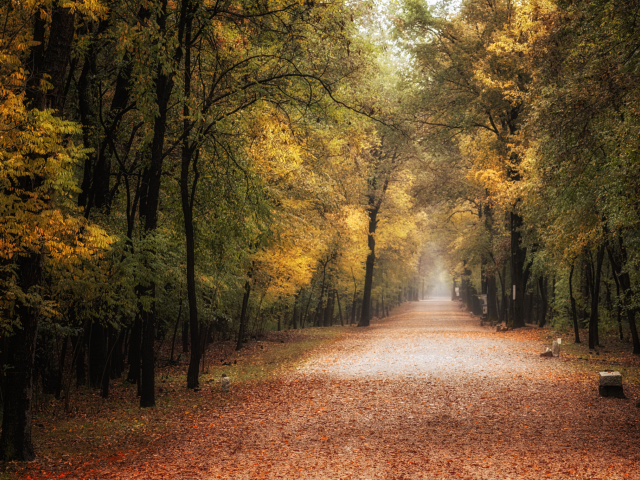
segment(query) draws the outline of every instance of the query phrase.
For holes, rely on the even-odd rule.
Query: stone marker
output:
[[[599,372],[599,394],[603,397],[626,398],[624,394],[622,383],[622,376],[619,372],[609,371],[602,372]]]
[[[229,376],[228,378],[226,374],[222,374],[221,385],[221,391],[224,393],[228,393],[230,390],[230,381]]]
[[[560,347],[558,342],[556,341],[554,341],[552,345],[552,350],[551,348],[552,354],[555,357],[559,356],[560,351]]]

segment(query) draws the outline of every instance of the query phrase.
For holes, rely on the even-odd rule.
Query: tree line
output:
[[[430,212],[430,226],[438,231],[451,274],[469,305],[476,294],[486,294],[489,318],[520,328],[530,321],[541,326],[550,321],[573,328],[576,342],[583,341],[579,330],[587,327],[589,349],[598,348],[602,328],[630,340],[634,354],[640,354],[636,319],[640,297],[638,187],[638,46],[640,32],[637,26],[638,2],[539,0],[521,2],[468,0],[458,3],[445,1],[432,6],[421,0],[406,0],[393,10],[393,43],[409,60],[402,70],[406,94],[406,115],[416,127],[419,142],[426,152],[414,188],[415,199]]]
[[[235,342],[237,349],[265,330],[356,324],[364,326],[399,302],[416,297],[419,257],[425,242],[425,215],[416,209],[410,190],[415,181],[416,151],[397,114],[402,93],[378,60],[384,48],[365,31],[377,21],[371,2],[260,0],[99,1],[11,0],[0,4],[0,336],[2,411],[0,455],[4,461],[34,459],[31,425],[33,389],[63,399],[68,412],[75,388],[94,388],[106,399],[112,380],[124,376],[137,387],[141,407],[155,406],[155,366],[187,358],[186,388],[198,389],[206,347],[213,340]],[[159,358],[159,346],[171,344],[169,358]]]

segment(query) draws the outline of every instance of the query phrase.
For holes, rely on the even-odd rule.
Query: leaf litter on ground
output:
[[[525,329],[496,333],[449,301],[429,301],[408,303],[396,310],[393,316],[364,329],[351,328],[327,342],[320,343],[301,361],[290,361],[284,369],[273,356],[271,374],[258,381],[237,381],[228,397],[213,388],[176,395],[178,385],[171,384],[172,394],[154,410],[130,409],[140,429],[133,442],[126,437],[110,447],[100,440],[83,455],[62,456],[30,465],[21,478],[144,479],[177,478],[326,478],[330,479],[415,478],[488,479],[591,478],[640,479],[639,423],[635,400],[640,392],[636,384],[625,384],[626,399],[599,398],[596,372],[575,367],[579,363],[571,354],[552,359],[539,358],[549,334],[548,329]],[[268,355],[256,344],[244,354],[259,366]]]

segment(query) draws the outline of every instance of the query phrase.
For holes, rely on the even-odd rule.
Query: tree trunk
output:
[[[91,387],[98,388],[102,385],[102,374],[104,370],[107,356],[107,342],[105,328],[101,324],[96,321],[94,321],[91,327],[90,337],[89,364],[89,378]]]
[[[576,307],[576,303],[575,299],[573,295],[572,280],[574,270],[574,266],[572,263],[569,278],[569,291],[571,307],[572,317],[573,322],[575,339],[575,343],[580,343],[579,327]]]
[[[336,290],[336,298],[338,306],[339,315],[341,327],[342,325],[344,328],[344,322],[341,308],[340,297]]]
[[[541,298],[541,306],[540,313],[539,322],[538,326],[541,328],[545,326],[546,322],[548,304],[547,295],[547,283],[545,277],[539,277],[538,282],[538,286]]]
[[[294,299],[294,303],[292,315],[292,328],[294,329],[298,329],[298,318],[299,312],[298,305],[298,301],[302,293],[302,289],[301,291],[297,293]]]
[[[191,93],[191,32],[192,16],[188,15],[185,26],[184,81],[184,92],[185,100],[183,106],[183,137],[180,185],[182,208],[185,228],[187,292],[189,311],[189,319],[191,334],[191,350],[190,361],[187,376],[187,388],[194,389],[199,388],[199,368],[201,353],[199,336],[201,329],[199,325],[195,278],[195,235],[193,225],[193,207],[198,180],[197,161],[197,152],[194,160],[194,147],[189,142],[189,133],[192,127],[189,104]],[[193,161],[194,175],[193,182],[190,186],[189,180],[192,161]]]
[[[87,326],[90,322],[86,321],[82,331],[73,341],[73,348],[77,351],[75,359],[76,379],[76,386],[79,387],[86,384],[86,367],[85,363],[86,357],[85,342]]]
[[[591,292],[591,312],[589,324],[589,348],[592,349],[599,345],[598,326],[599,317],[598,315],[600,282],[601,276],[602,266],[605,250],[604,244],[599,247],[597,254],[595,270]]]
[[[335,290],[329,289],[327,297],[327,303],[324,312],[324,326],[327,327],[332,326],[333,321],[334,299]]]
[[[182,324],[182,353],[186,353],[189,352],[189,319],[185,319]]]
[[[621,316],[621,306],[620,283],[616,273],[614,263],[610,249],[607,246],[607,251],[610,263],[612,277],[616,286],[616,313],[617,321],[619,328],[619,336],[621,341],[624,341],[624,337]]]
[[[250,281],[251,275],[249,275],[249,279],[245,282],[245,291],[242,304],[240,320],[239,331],[237,340],[236,351],[240,350],[242,347],[245,334],[247,319],[247,311],[250,294],[251,290],[251,286]]]
[[[309,290],[309,297],[306,305],[305,310],[303,313],[302,320],[301,328],[303,328],[303,330],[305,326],[305,322],[308,316],[309,310],[313,295],[313,287],[311,286]]]
[[[139,314],[136,314],[131,334],[128,357],[130,366],[127,378],[129,382],[140,386],[141,360],[142,325],[142,324]]]
[[[151,310],[142,312],[142,334],[141,357],[140,396],[140,408],[146,408],[155,407],[155,325],[156,319],[155,306],[151,306]],[[155,283],[152,283],[151,288],[148,292],[149,296],[155,299]]]
[[[111,368],[114,350],[116,346],[117,340],[116,334],[112,327],[104,327],[105,345],[105,358],[103,368],[100,373],[101,389],[101,397],[107,399],[109,394]]]
[[[511,324],[514,328],[525,327],[524,314],[524,297],[527,281],[527,274],[525,268],[527,250],[521,246],[521,234],[520,229],[523,223],[522,217],[515,213],[511,213],[510,229],[511,239],[510,251],[511,255],[510,263],[511,269],[511,280],[512,286],[515,286],[515,300],[513,300],[513,304]]]
[[[61,395],[61,391],[63,387],[64,368],[65,366],[69,340],[66,334],[63,338],[63,341],[56,374],[57,374],[55,389],[55,397],[58,401]]]
[[[371,303],[371,294],[373,279],[373,273],[375,262],[375,234],[377,226],[377,217],[379,206],[371,206],[368,213],[369,217],[368,232],[368,242],[369,252],[367,256],[365,267],[365,279],[363,293],[363,300],[362,309],[358,326],[361,327],[365,327],[370,325],[371,312],[370,313]]]
[[[179,310],[175,325],[173,334],[172,338],[172,342],[170,358],[169,363],[172,364],[174,363],[174,357],[175,343],[177,335],[178,328],[180,324],[181,314],[182,313],[183,299],[181,295],[179,305]]]
[[[353,273],[353,269],[351,269],[352,276],[354,285],[354,291],[352,301],[351,316],[349,324],[351,325],[356,322],[357,294],[357,284],[355,276]]]

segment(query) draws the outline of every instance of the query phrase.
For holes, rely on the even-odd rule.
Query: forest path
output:
[[[76,471],[66,478],[207,479],[222,478],[351,479],[495,479],[588,478],[640,479],[640,452],[638,411],[631,400],[599,399],[594,376],[576,373],[559,359],[540,358],[541,344],[532,340],[525,330],[498,334],[479,326],[477,321],[451,301],[431,300],[406,304],[391,317],[321,348],[297,370],[275,380],[235,392],[233,401],[216,411],[218,418],[185,417],[185,430],[162,444],[154,452],[132,452],[106,466]]]

